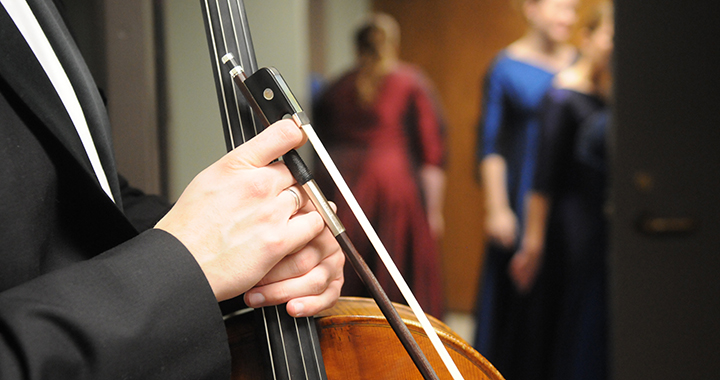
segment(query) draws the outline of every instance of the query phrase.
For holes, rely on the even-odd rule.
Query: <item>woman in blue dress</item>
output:
[[[562,284],[554,351],[552,361],[552,378],[559,380],[602,380],[606,378],[606,313],[605,282],[606,237],[607,225],[604,211],[605,201],[605,140],[608,116],[608,102],[611,87],[610,58],[613,47],[613,29],[612,4],[602,2],[582,30],[581,57],[575,64],[559,73],[544,100],[541,113],[541,133],[535,178],[528,196],[525,230],[520,249],[513,258],[511,264],[511,275],[519,289],[529,289],[544,264],[549,260],[560,264]]]
[[[478,159],[480,176],[485,192],[485,227],[489,242],[485,257],[483,275],[477,306],[477,330],[474,346],[510,380],[543,378],[547,371],[549,348],[547,344],[550,319],[543,314],[551,308],[545,298],[547,290],[541,279],[528,293],[518,292],[508,275],[508,264],[517,247],[523,228],[519,221],[524,220],[523,200],[532,180],[538,137],[537,111],[542,97],[550,86],[554,75],[571,64],[576,58],[576,50],[567,43],[576,19],[577,0],[524,0],[519,4],[527,21],[527,31],[521,38],[499,53],[486,75],[484,86],[483,113],[479,125]]]

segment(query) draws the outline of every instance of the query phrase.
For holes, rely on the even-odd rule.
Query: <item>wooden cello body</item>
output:
[[[335,306],[316,316],[316,322],[323,358],[328,379],[422,379],[421,375],[403,347],[380,310],[372,299],[347,297],[342,297]],[[240,313],[226,319],[226,324],[232,357],[232,380],[261,379],[264,375],[264,364],[258,345],[252,313]],[[432,317],[428,317],[465,379],[502,380],[502,375],[481,355],[443,323]],[[441,379],[449,379],[450,376],[412,312],[406,305],[394,304],[397,310]]]

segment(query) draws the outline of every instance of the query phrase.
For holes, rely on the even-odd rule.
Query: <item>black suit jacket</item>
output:
[[[101,189],[76,131],[49,79],[4,8],[0,6],[0,379],[162,379],[229,378],[229,357],[226,334],[218,306],[199,266],[182,244],[169,234],[154,229],[138,235],[123,214],[122,205],[113,203]],[[91,76],[58,13],[50,1],[28,0],[75,89],[116,200],[121,199],[113,157],[106,111]]]

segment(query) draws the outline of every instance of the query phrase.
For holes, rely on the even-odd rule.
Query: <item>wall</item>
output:
[[[169,197],[175,200],[194,176],[225,153],[225,148],[205,32],[199,0],[178,0],[164,2],[164,18],[167,102],[167,142]],[[245,3],[259,66],[274,65],[280,70],[302,104],[308,104],[309,89],[308,9],[307,0],[249,0]]]
[[[167,150],[168,170],[167,174],[169,195],[171,199],[175,200],[194,176],[225,153],[225,145],[221,128],[220,116],[211,68],[210,58],[199,0],[179,0],[165,2],[163,16],[165,42],[167,129]]]

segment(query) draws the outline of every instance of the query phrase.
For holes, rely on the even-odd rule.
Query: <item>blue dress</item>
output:
[[[482,277],[476,307],[477,322],[474,346],[483,355],[508,379],[543,379],[549,371],[550,342],[554,323],[549,313],[553,308],[552,294],[553,276],[548,276],[542,269],[530,294],[522,295],[517,292],[508,275],[508,264],[516,248],[509,250],[490,244],[486,250]],[[516,214],[521,225],[518,237],[522,235],[522,224],[524,220],[524,199],[531,186],[534,173],[539,135],[538,113],[543,96],[552,84],[554,74],[542,68],[510,58],[504,50],[498,55],[488,71],[484,81],[483,113],[478,128],[477,158],[479,163],[486,155],[499,154],[506,160],[508,198],[512,209]]]
[[[557,316],[558,326],[554,340],[552,379],[563,380],[603,380],[607,377],[606,360],[606,279],[607,223],[604,211],[606,197],[605,142],[608,114],[605,102],[598,97],[566,89],[553,88],[546,94],[541,113],[541,135],[533,191],[543,194],[551,201],[545,239],[545,257],[560,265],[559,276],[563,281],[558,294],[561,301]]]

